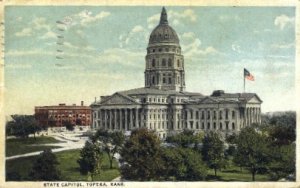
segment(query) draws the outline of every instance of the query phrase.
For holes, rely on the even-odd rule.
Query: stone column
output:
[[[138,123],[139,119],[138,108],[135,108],[135,127],[138,128],[139,128],[139,124]]]
[[[112,130],[112,111],[110,108],[109,113],[109,130]]]
[[[132,113],[133,109],[129,109],[130,111],[130,127],[129,125],[130,129],[131,131],[133,127],[133,111]]]
[[[120,115],[119,113],[120,117],[119,115],[120,119],[119,123],[120,127],[119,127],[121,131],[123,128],[123,118],[122,120],[123,109],[120,109],[119,111]]]
[[[125,109],[125,131],[129,130],[128,129],[128,122],[127,115],[128,117],[127,113],[128,109]]]
[[[102,128],[102,118],[101,109],[99,109],[98,113],[99,111],[99,124],[98,127],[99,125],[98,129],[99,127]]]

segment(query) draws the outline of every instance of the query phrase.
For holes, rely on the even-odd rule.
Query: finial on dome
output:
[[[159,22],[160,25],[164,24],[168,24],[167,13],[165,7],[163,7],[162,10],[160,20],[160,24]]]

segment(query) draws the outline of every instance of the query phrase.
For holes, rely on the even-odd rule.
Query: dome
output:
[[[174,29],[168,25],[167,14],[165,8],[163,7],[160,19],[160,23],[159,24],[152,32],[149,39],[149,45],[159,43],[174,43],[179,44],[179,40],[177,35]]]

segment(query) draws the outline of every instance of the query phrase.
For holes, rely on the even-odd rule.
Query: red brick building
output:
[[[35,117],[38,122],[39,125],[43,126],[56,127],[60,127],[64,126],[64,122],[68,121],[75,125],[84,126],[90,126],[92,121],[91,110],[92,109],[88,106],[84,106],[84,104],[82,100],[80,107],[75,104],[71,105],[67,105],[63,103],[56,106],[36,106],[35,109]]]

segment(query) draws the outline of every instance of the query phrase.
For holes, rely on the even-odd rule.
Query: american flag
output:
[[[244,78],[249,80],[254,81],[254,77],[248,70],[244,68]]]

